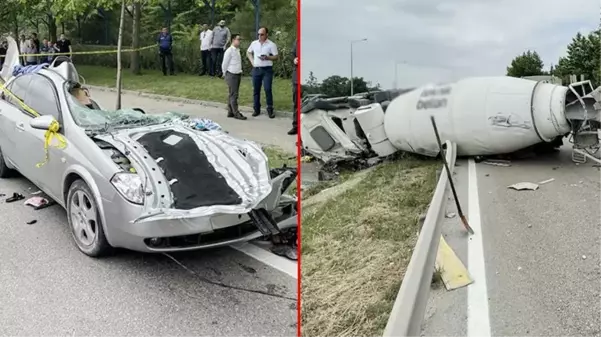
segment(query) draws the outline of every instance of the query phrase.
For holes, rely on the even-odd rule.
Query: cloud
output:
[[[373,83],[379,82],[383,87],[391,87],[395,79],[395,62],[397,66],[397,82],[400,87],[417,86],[428,82],[449,80],[470,76],[505,75],[507,66],[515,56],[529,49],[538,51],[547,68],[564,55],[566,46],[577,32],[590,32],[598,27],[600,10],[598,0],[499,0],[495,1],[465,0],[444,1],[436,0],[301,0],[302,78],[306,80],[311,70],[319,81],[331,75],[350,76],[350,41],[365,38],[369,41],[353,44],[354,76],[364,77]]]

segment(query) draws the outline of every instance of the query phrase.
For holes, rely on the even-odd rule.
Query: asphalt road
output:
[[[571,150],[565,146],[560,153],[549,156],[513,161],[511,167],[490,166],[482,163],[475,164],[477,189],[469,186],[469,163],[460,159],[454,178],[465,215],[480,207],[483,271],[477,265],[478,257],[468,249],[477,237],[468,238],[458,217],[447,219],[443,227],[443,235],[473,276],[485,273],[485,277],[474,278],[474,285],[448,292],[443,288],[432,291],[422,334],[429,336],[473,336],[488,329],[491,336],[601,336],[600,239],[600,172],[593,162],[577,165],[571,161]],[[519,182],[541,182],[552,178],[556,180],[542,185],[535,191],[515,191],[506,187]],[[449,199],[447,212],[456,213],[453,200]],[[478,198],[470,203],[469,196],[478,192]],[[469,325],[481,327],[470,331]],[[477,288],[485,291],[479,295]],[[488,325],[485,314],[488,309]]]
[[[79,252],[73,243],[67,224],[65,211],[58,205],[37,212],[20,202],[5,203],[4,199],[16,192],[28,196],[38,189],[23,177],[0,181],[0,193],[8,195],[0,199],[0,335],[14,336],[67,335],[145,335],[284,336],[296,335],[297,312],[296,307],[297,282],[294,278],[231,248],[167,255],[155,255],[121,251],[113,257],[98,259],[89,258]],[[260,119],[246,123],[224,118],[217,120],[232,132],[253,125],[256,133],[260,133],[260,129],[273,131],[272,135],[253,139],[253,130],[247,130],[243,136],[268,144],[286,145],[287,139],[285,121]],[[168,103],[126,95],[124,99],[125,106],[134,104],[151,112],[162,110],[194,111],[208,118],[226,113],[218,109]],[[114,94],[92,92],[101,105],[109,107],[114,104]],[[37,220],[36,224],[25,224],[31,220]]]

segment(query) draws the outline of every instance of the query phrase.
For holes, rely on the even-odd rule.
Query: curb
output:
[[[227,110],[227,105],[223,103],[208,101],[197,100],[179,97],[156,94],[139,91],[121,89],[121,92],[127,94],[135,95],[148,98],[181,103],[212,107]],[[86,84],[89,89],[107,92],[117,92],[116,88],[105,87]],[[276,118],[290,118],[292,114],[291,112],[283,111],[275,111],[276,115]],[[250,107],[240,105],[239,110],[246,113],[252,113],[253,109]],[[265,114],[265,111],[261,112]]]

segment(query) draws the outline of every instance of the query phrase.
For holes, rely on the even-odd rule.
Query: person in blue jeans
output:
[[[261,108],[260,95],[262,86],[264,87],[266,99],[267,111],[269,117],[274,119],[275,115],[273,105],[272,85],[273,79],[273,62],[279,58],[276,44],[268,39],[269,30],[265,27],[261,27],[258,31],[258,39],[252,42],[247,51],[247,57],[253,66],[252,72],[253,92],[254,103],[253,106],[254,112],[251,116],[255,117],[260,115]]]

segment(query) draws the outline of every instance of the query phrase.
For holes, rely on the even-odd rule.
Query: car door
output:
[[[19,140],[26,150],[25,158],[21,161],[25,164],[22,173],[51,197],[55,199],[60,196],[62,188],[61,180],[65,167],[64,154],[63,150],[56,147],[58,143],[56,139],[51,140],[53,145],[48,147],[48,161],[39,168],[36,164],[44,162],[45,156],[45,152],[44,148],[46,131],[32,128],[29,122],[35,117],[25,112],[23,114],[27,120],[17,124],[17,132],[20,132]],[[59,123],[63,122],[59,103],[58,92],[52,82],[46,77],[40,74],[32,74],[31,82],[24,100],[25,104],[41,115],[52,115]],[[63,133],[62,128],[58,133]]]
[[[21,135],[18,131],[17,124],[22,124],[27,118],[24,114],[18,102],[13,95],[15,96],[22,101],[27,93],[31,79],[31,75],[27,74],[16,78],[7,85],[7,89],[13,94],[12,95],[4,94],[4,99],[8,104],[3,105],[0,109],[0,146],[5,158],[20,171],[23,164],[22,160],[23,154],[27,152],[20,143],[19,139]]]

